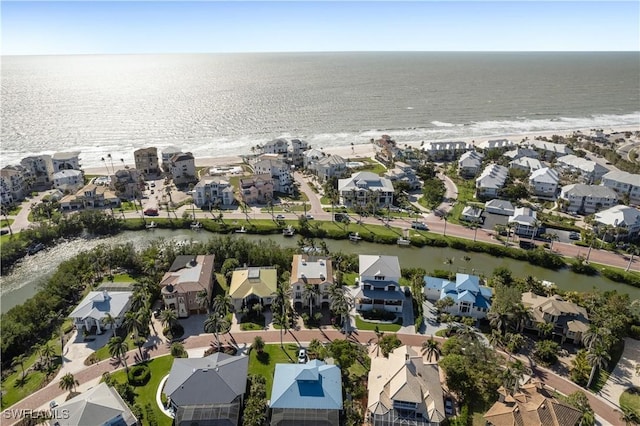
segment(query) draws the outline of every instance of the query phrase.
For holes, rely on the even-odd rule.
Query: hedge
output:
[[[134,365],[129,371],[128,374],[128,382],[134,386],[142,386],[146,385],[149,381],[151,377],[151,372],[149,367],[145,364]]]

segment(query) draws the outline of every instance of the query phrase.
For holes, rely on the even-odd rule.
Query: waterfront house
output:
[[[483,150],[498,149],[507,149],[516,145],[513,141],[506,139],[496,139],[494,140],[489,140],[478,143],[474,145],[479,149]]]
[[[477,151],[467,151],[461,155],[458,161],[458,174],[462,177],[467,178],[471,178],[476,176],[481,166],[484,155]]]
[[[174,155],[183,153],[180,148],[174,146],[170,146],[163,149],[161,155],[162,167],[165,172],[170,172],[170,167],[171,159]]]
[[[514,225],[514,233],[522,237],[529,238],[536,233],[536,236],[539,231],[539,223],[537,219],[537,212],[528,207],[518,207],[514,209],[514,213],[508,218],[508,223]]]
[[[455,282],[440,278],[427,276],[424,277],[424,294],[427,299],[433,301],[444,299],[448,297],[454,301],[453,305],[445,310],[452,315],[468,316],[477,319],[485,318],[489,309],[490,309],[493,292],[491,288],[481,285],[479,276],[457,273]]]
[[[199,305],[197,295],[203,290],[207,292],[207,300],[211,300],[213,290],[214,268],[214,255],[200,255],[196,256],[186,255],[178,255],[167,272],[163,277],[159,284],[161,288],[161,293],[165,307],[174,310],[179,318],[187,317],[193,313],[204,313],[207,311],[206,306]]]
[[[300,255],[293,255],[292,268],[290,276],[290,283],[293,295],[292,300],[293,304],[298,307],[309,306],[310,302],[315,307],[323,306],[329,308],[329,289],[334,284],[331,259],[319,256],[310,256],[306,254]],[[305,287],[309,285],[317,287],[319,296],[313,298],[309,301],[304,298]]]
[[[633,239],[637,238],[640,232],[640,210],[633,207],[622,205],[616,205],[605,210],[596,213],[594,221],[598,224],[613,227],[615,232],[620,234],[620,230],[623,230],[622,237],[626,239]]]
[[[376,255],[359,255],[359,290],[355,297],[355,306],[358,311],[382,310],[390,312],[401,313],[405,296],[399,284],[401,274],[398,257],[394,256]]]
[[[80,170],[81,168],[79,158],[80,152],[59,152],[52,155],[52,166],[54,172],[62,170]]]
[[[595,162],[582,157],[578,157],[572,154],[558,158],[556,162],[556,166],[565,172],[571,174],[575,173],[579,175],[583,183],[592,184],[600,180],[603,176],[609,172],[609,169]]]
[[[516,147],[515,149],[508,151],[504,153],[504,157],[506,157],[512,160],[516,160],[524,157],[538,159],[540,155],[535,150],[523,147]]]
[[[460,215],[460,220],[469,222],[474,223],[480,223],[483,221],[482,214],[483,210],[476,206],[470,205],[464,207]]]
[[[239,180],[240,190],[240,197],[243,202],[250,205],[258,203],[263,204],[270,200],[273,200],[274,196],[274,188],[272,176],[268,174],[264,174],[262,175],[257,175],[247,178],[242,178]]]
[[[191,152],[175,154],[171,157],[169,164],[169,170],[174,182],[175,186],[185,185],[192,183],[197,182],[195,163],[195,160]]]
[[[621,171],[612,171],[602,176],[602,185],[606,187],[614,190],[620,195],[619,199],[623,199],[626,195],[629,199],[629,203],[634,204],[640,204],[640,175]]]
[[[306,141],[299,139],[291,139],[291,148],[288,152],[288,161],[296,167],[302,166],[304,162],[304,153],[309,149],[309,145]]]
[[[121,202],[119,197],[110,188],[103,185],[88,184],[83,187],[74,194],[70,194],[63,197],[60,201],[60,206],[62,211],[76,210],[86,208],[115,208],[119,207]]]
[[[542,140],[530,140],[522,144],[537,151],[541,152],[545,159],[550,160],[566,155],[572,154],[573,152],[566,144],[558,143],[554,143]]]
[[[234,426],[238,425],[246,391],[249,356],[234,356],[219,352],[202,358],[175,358],[163,390],[175,415],[173,422],[176,426],[205,425],[225,425]]]
[[[337,155],[331,155],[327,156],[321,156],[317,159],[313,157],[307,159],[305,156],[306,165],[307,169],[313,173],[322,181],[326,181],[334,177],[339,178],[343,177],[347,172],[346,162],[345,159]]]
[[[497,196],[499,191],[505,184],[508,174],[508,168],[495,164],[489,164],[482,172],[476,181],[476,198],[492,198]]]
[[[270,426],[309,425],[339,425],[341,412],[343,408],[341,372],[339,366],[326,364],[319,360],[315,359],[302,364],[276,364],[273,379],[273,384],[269,406],[271,410]]]
[[[42,154],[44,155],[38,155],[26,157],[21,160],[20,164],[28,170],[30,176],[34,178],[33,183],[33,187],[43,190],[50,189],[52,186],[52,180],[54,171],[53,166],[52,157],[49,155]]]
[[[310,165],[316,162],[322,158],[327,157],[326,153],[318,149],[313,148],[305,151],[303,157],[303,167],[311,169]]]
[[[286,139],[282,138],[278,138],[268,142],[261,146],[261,154],[271,154],[282,155],[282,158],[285,158],[288,152],[289,143]]]
[[[577,345],[581,344],[584,333],[589,330],[589,322],[586,309],[572,302],[566,301],[556,294],[549,297],[538,295],[532,292],[526,292],[522,294],[522,303],[530,312],[530,318],[523,324],[524,328],[535,331],[539,331],[540,324],[545,323],[554,325],[552,336],[559,339],[563,344],[566,340]]]
[[[566,209],[571,212],[581,212],[585,214],[590,214],[613,206],[618,203],[618,194],[612,189],[606,186],[579,184],[570,184],[562,187],[560,197],[568,202]]]
[[[391,180],[387,178],[381,177],[374,173],[370,172],[360,172],[352,174],[349,178],[338,180],[338,191],[340,195],[340,203],[348,207],[357,207],[366,208],[371,204],[378,208],[389,206],[393,204],[393,197],[394,189]]]
[[[484,418],[488,426],[523,425],[550,426],[576,426],[582,417],[582,412],[571,405],[558,399],[555,395],[555,390],[544,387],[542,383],[537,380],[521,386],[515,391],[506,389],[502,387],[498,388],[499,397],[497,402],[485,413]]]
[[[101,334],[111,327],[119,327],[122,323],[126,314],[129,310],[131,305],[131,298],[133,294],[131,291],[108,291],[103,289],[99,291],[90,291],[69,315],[80,335],[84,329],[87,333]],[[108,314],[116,321],[113,326],[104,322]]]
[[[512,216],[515,210],[513,204],[507,200],[494,199],[485,203],[485,208],[486,212],[506,216]]]
[[[135,168],[142,174],[145,179],[152,178],[159,176],[161,172],[158,157],[157,148],[153,147],[143,148],[134,151],[134,156]]]
[[[117,426],[131,426],[138,425],[139,421],[117,391],[112,387],[102,382],[51,409],[51,419],[48,424],[51,426],[71,426],[94,425]]]
[[[61,170],[53,174],[53,187],[59,190],[64,193],[75,193],[84,186],[84,175],[82,171],[78,170]]]
[[[388,357],[372,357],[370,371],[368,377],[368,400],[367,413],[371,426],[389,426],[393,425],[418,426],[436,426],[445,421],[445,416],[443,392],[440,382],[439,371],[437,363],[425,363],[422,356],[406,345],[393,350]]]
[[[137,169],[126,167],[117,171],[114,175],[110,177],[110,181],[109,185],[111,189],[115,191],[116,195],[122,199],[127,199],[129,200],[139,198],[144,190],[144,183],[143,178]]]
[[[293,179],[290,165],[281,160],[273,159],[263,159],[254,164],[253,166],[255,174],[262,175],[267,175],[271,176],[273,184],[273,191],[285,194],[290,194],[293,190]]]
[[[193,187],[193,196],[194,204],[201,209],[205,207],[210,209],[213,206],[230,206],[235,202],[233,188],[230,184],[229,181],[221,177],[204,177]]]
[[[430,142],[426,142],[423,147],[423,151],[431,161],[450,161],[456,159],[463,153],[469,150],[471,147],[468,143],[460,141],[432,141]]]
[[[241,309],[246,308],[251,309],[253,305],[258,304],[263,307],[271,305],[277,291],[277,269],[274,267],[245,267],[235,269],[232,273],[230,288],[229,293],[236,312],[240,312]]]
[[[19,201],[22,201],[27,194],[29,187],[28,182],[30,175],[25,167],[17,165],[4,166],[0,171],[0,197],[3,205],[12,204]]]
[[[417,176],[414,168],[407,164],[399,161],[396,161],[393,168],[385,172],[384,177],[388,178],[392,183],[397,182],[404,182],[408,185],[411,190],[415,189],[419,189],[422,185],[421,180]]]
[[[541,162],[537,158],[525,157],[521,157],[514,160],[509,163],[509,169],[514,169],[524,171],[528,173],[541,169],[543,166]]]
[[[529,178],[529,187],[532,195],[549,199],[554,199],[558,188],[559,176],[555,170],[547,167],[542,168],[532,172]]]

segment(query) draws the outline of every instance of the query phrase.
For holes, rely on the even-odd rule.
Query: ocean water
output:
[[[102,167],[101,157],[111,154],[114,159],[133,163],[133,150],[148,146],[164,147],[176,146],[201,158],[249,153],[251,146],[279,137],[302,137],[315,147],[360,144],[387,132],[398,141],[453,140],[463,137],[496,136],[535,131],[640,126],[640,52],[626,53],[326,53],[154,55],[2,56],[1,156],[0,165],[14,164],[27,155],[78,150],[84,167]]]

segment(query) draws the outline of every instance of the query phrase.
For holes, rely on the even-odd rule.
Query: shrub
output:
[[[631,325],[629,334],[630,336],[631,337],[637,340],[640,340],[640,326],[633,324],[635,325]]]
[[[371,320],[377,320],[392,321],[396,319],[396,314],[391,312],[386,311],[382,310],[374,309],[370,311],[365,311],[360,314],[364,319]]]
[[[134,365],[129,371],[128,378],[129,383],[135,386],[143,386],[147,384],[151,377],[151,372],[148,366],[144,364]]]

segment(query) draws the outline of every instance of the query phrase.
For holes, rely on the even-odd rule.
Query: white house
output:
[[[180,185],[192,183],[197,181],[195,164],[195,160],[193,156],[190,152],[185,153],[179,153],[172,156],[169,163],[169,170],[172,176],[175,185]]]
[[[525,157],[532,158],[539,158],[539,154],[535,150],[527,148],[521,147],[516,147],[515,149],[505,152],[504,156],[513,160]]]
[[[630,204],[640,204],[640,175],[621,171],[612,171],[605,174],[602,178],[602,185],[612,189],[621,195],[621,197],[628,195]]]
[[[460,216],[460,220],[475,223],[482,223],[482,214],[483,210],[481,208],[474,206],[467,206],[463,208]]]
[[[28,184],[29,172],[23,166],[17,165],[4,166],[0,171],[0,195],[2,204],[11,204],[17,201],[21,201],[26,196],[28,189]]]
[[[356,295],[355,300],[355,306],[358,311],[382,310],[398,313],[402,312],[405,296],[399,284],[401,273],[398,257],[394,256],[374,255],[359,255],[359,290]]]
[[[393,203],[393,197],[394,189],[390,179],[381,177],[374,173],[370,172],[357,172],[347,179],[338,179],[338,189],[340,196],[340,203],[348,207],[352,207],[357,206],[366,208],[370,200],[378,208],[389,206]]]
[[[408,184],[410,189],[417,189],[421,187],[422,183],[415,173],[415,169],[409,165],[403,162],[396,161],[394,164],[394,168],[386,171],[384,175],[393,182],[404,182]]]
[[[304,157],[304,152],[309,149],[309,145],[306,141],[299,139],[291,139],[291,149],[288,154],[289,154],[289,161],[297,167],[303,165]]]
[[[171,159],[174,155],[183,153],[181,152],[183,151],[179,148],[174,146],[171,146],[164,148],[161,153],[162,162],[162,166],[165,171],[170,171],[170,167]]]
[[[479,277],[474,275],[457,273],[455,282],[440,278],[427,276],[423,277],[424,285],[424,295],[429,300],[436,301],[450,297],[454,302],[453,306],[449,307],[445,311],[453,315],[469,316],[478,319],[485,318],[491,306],[491,301],[493,293],[491,288],[481,285]]]
[[[103,290],[101,291],[91,291],[87,295],[68,316],[73,319],[75,327],[79,332],[83,329],[90,333],[94,326],[96,334],[102,334],[104,330],[110,329],[112,327],[118,328],[121,325],[125,315],[130,310],[132,291],[111,291]],[[110,325],[104,322],[109,314],[115,321],[115,325]]]
[[[281,154],[285,156],[287,155],[288,149],[289,144],[287,140],[283,138],[279,138],[268,142],[261,146],[261,152],[264,154],[276,154],[280,155]]]
[[[478,143],[475,145],[480,149],[484,150],[495,149],[504,149],[512,147],[516,144],[512,141],[507,139],[497,139],[493,140],[489,140]]]
[[[545,167],[532,172],[529,178],[529,184],[532,194],[541,197],[550,198],[554,198],[558,188],[559,176],[556,171],[547,167]]]
[[[423,147],[423,152],[432,160],[451,160],[456,158],[461,154],[469,150],[470,146],[468,143],[460,141],[451,142],[439,141],[434,141],[430,142],[426,142]]]
[[[508,223],[515,225],[514,232],[516,234],[523,237],[531,237],[535,231],[537,233],[539,227],[537,219],[537,213],[533,209],[526,207],[517,207],[514,211],[513,215],[508,218]]]
[[[615,206],[599,212],[595,214],[595,222],[601,224],[623,229],[626,231],[624,235],[629,239],[633,239],[637,237],[640,231],[640,211],[639,209],[623,205],[615,205]]]
[[[62,170],[69,170],[67,169],[80,170],[81,168],[79,158],[80,152],[57,152],[52,157],[52,164],[54,172]]]
[[[327,156],[326,153],[318,149],[313,148],[304,152],[303,157],[303,166],[306,168],[310,168],[312,164],[316,163],[319,160]]]
[[[568,173],[577,173],[581,176],[583,183],[591,184],[601,179],[605,174],[609,172],[609,169],[593,161],[580,157],[571,154],[558,158],[556,164],[564,171]]]
[[[513,215],[515,209],[511,202],[506,200],[494,199],[485,203],[485,210],[489,213],[491,213],[505,216],[509,216]]]
[[[514,160],[509,163],[509,168],[512,169],[523,170],[521,171],[532,172],[540,169],[544,167],[541,162],[537,158],[527,157],[521,157]]]
[[[568,202],[567,210],[571,212],[583,212],[587,214],[593,213],[597,211],[611,207],[618,203],[618,194],[612,189],[606,186],[579,184],[572,184],[562,187],[560,197]]]
[[[281,160],[273,159],[264,159],[254,164],[254,171],[256,175],[268,174],[272,177],[274,186],[273,190],[279,192],[287,194],[291,193],[293,189],[292,182],[293,180],[291,172],[291,166]]]
[[[51,188],[53,175],[54,172],[52,158],[50,155],[46,155],[39,155],[26,157],[21,160],[20,164],[28,170],[30,174],[34,179],[33,185],[40,188],[47,189]]]
[[[307,169],[315,173],[318,178],[324,181],[334,177],[343,177],[347,172],[346,161],[341,156],[335,155],[331,155],[327,156],[322,156],[316,159],[307,160],[306,156],[304,161],[307,161]]]
[[[536,149],[543,152],[547,159],[572,154],[573,152],[566,144],[556,143],[540,140],[530,140],[524,143],[530,148]]]
[[[232,205],[235,202],[234,197],[233,188],[227,180],[221,177],[204,177],[193,187],[193,196],[194,204],[198,207],[210,207],[215,205],[226,206]]]
[[[82,171],[78,170],[68,169],[70,170],[63,170],[53,173],[53,187],[63,192],[74,193],[84,186],[84,176]]]
[[[330,300],[329,295],[329,291],[334,281],[331,260],[325,257],[315,256],[310,256],[305,253],[300,255],[293,255],[292,268],[290,278],[290,283],[292,291],[292,301],[293,305],[308,306],[311,302],[315,308],[323,305],[329,307]],[[314,286],[318,293],[309,300],[304,299],[306,286]]]
[[[504,185],[508,176],[508,168],[495,164],[489,164],[483,171],[476,181],[476,188],[477,192],[476,196],[479,198],[488,197],[496,197],[499,191]]]
[[[477,174],[482,164],[483,154],[477,151],[468,151],[463,153],[458,161],[458,174],[463,177],[475,177]]]

